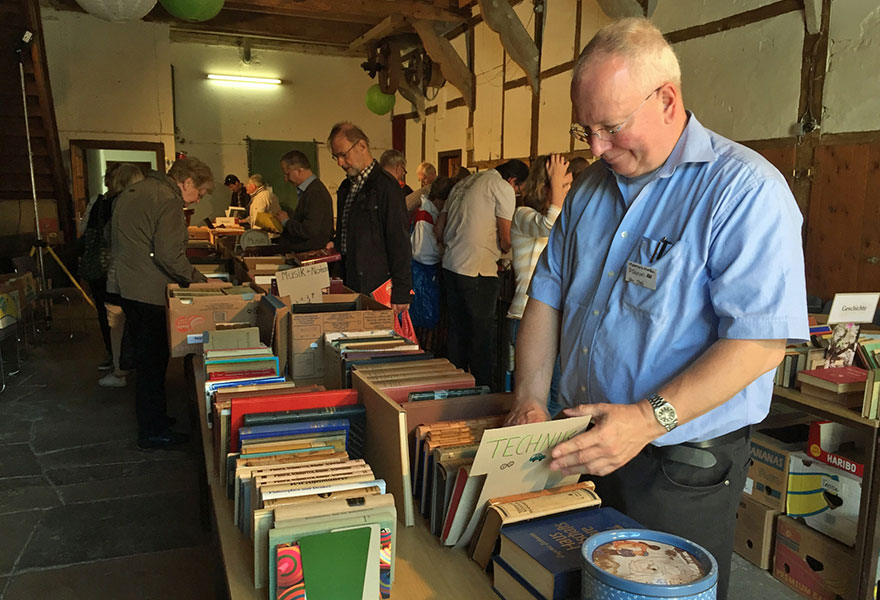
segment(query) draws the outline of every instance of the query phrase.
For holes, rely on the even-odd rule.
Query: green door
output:
[[[293,184],[286,182],[280,166],[280,160],[283,155],[292,150],[298,150],[304,153],[311,163],[314,174],[319,177],[317,158],[317,148],[315,142],[304,142],[273,140],[258,140],[247,138],[248,174],[261,174],[266,184],[272,187],[283,209],[288,212],[292,212],[296,207],[298,199],[296,188]]]

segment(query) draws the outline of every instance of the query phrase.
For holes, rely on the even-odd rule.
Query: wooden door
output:
[[[815,166],[807,226],[805,255],[808,293],[830,300],[837,292],[859,292],[880,291],[880,181],[880,142],[818,146],[815,155]]]
[[[438,159],[437,172],[439,176],[453,177],[457,173],[462,164],[461,150],[452,150],[438,153]]]

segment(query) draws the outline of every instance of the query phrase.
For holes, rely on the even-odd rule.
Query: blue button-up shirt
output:
[[[718,339],[809,339],[800,227],[803,219],[783,176],[759,155],[706,129],[689,113],[688,125],[664,165],[637,182],[615,174],[602,160],[591,165],[571,190],[534,274],[529,295],[560,312],[561,401],[566,406],[597,402],[632,403],[648,397],[685,370]],[[763,420],[769,409],[773,380],[773,371],[761,376],[726,403],[656,439],[657,446],[709,439]],[[626,280],[628,261],[656,269],[656,290]],[[672,243],[663,256],[651,258],[664,236]]]

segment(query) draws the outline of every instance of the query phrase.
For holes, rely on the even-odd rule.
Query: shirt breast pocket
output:
[[[692,283],[686,280],[687,276],[688,245],[686,241],[680,240],[667,246],[661,257],[656,257],[663,242],[643,236],[623,267],[621,303],[625,309],[648,316],[654,321],[665,321],[676,316],[685,297],[684,289]],[[629,266],[629,262],[653,270],[654,289],[627,279],[640,279],[637,277],[628,277],[628,273],[644,270]],[[641,273],[643,281],[645,275]]]

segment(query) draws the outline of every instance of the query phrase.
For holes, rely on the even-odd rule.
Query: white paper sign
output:
[[[651,267],[639,264],[628,260],[625,275],[625,281],[631,283],[656,291],[657,279],[657,270]]]
[[[869,323],[873,321],[876,308],[880,299],[880,293],[837,293],[834,298],[827,322],[831,324],[840,323]]]
[[[330,281],[327,263],[318,263],[313,265],[277,271],[275,275],[278,287],[279,297],[290,296],[291,304],[297,304],[321,302],[322,290],[330,286]]]
[[[492,498],[556,487],[577,481],[578,475],[565,475],[558,471],[551,471],[548,466],[552,461],[550,454],[555,446],[581,433],[586,429],[591,417],[587,415],[551,421],[486,430],[484,433],[470,472],[471,477],[485,474],[486,478],[474,512],[464,532],[456,543],[456,547],[466,546],[473,535],[488,500]]]

